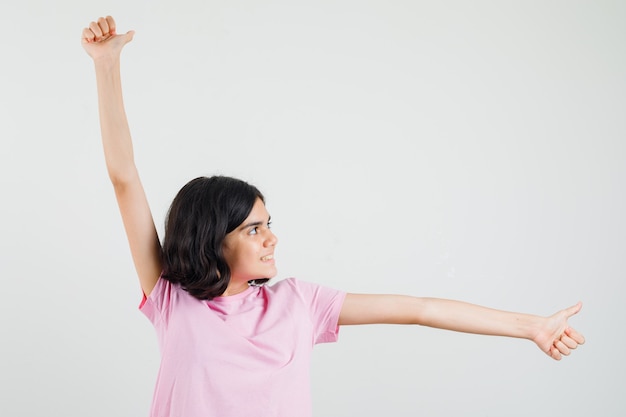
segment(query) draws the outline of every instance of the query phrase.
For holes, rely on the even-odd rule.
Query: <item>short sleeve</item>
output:
[[[149,296],[144,295],[139,307],[139,309],[155,326],[163,321],[163,318],[168,316],[168,312],[171,306],[173,289],[171,282],[168,281],[160,277]]]
[[[314,343],[321,343],[336,342],[338,339],[339,327],[338,323],[341,310],[346,294],[345,292],[307,282],[301,281],[292,278],[288,280],[293,285],[308,309],[310,314],[314,332]]]

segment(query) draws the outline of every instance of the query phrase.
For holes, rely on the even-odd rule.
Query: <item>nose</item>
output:
[[[278,240],[275,234],[269,229],[267,229],[266,232],[266,237],[264,241],[264,246],[267,247],[275,246],[277,244]]]

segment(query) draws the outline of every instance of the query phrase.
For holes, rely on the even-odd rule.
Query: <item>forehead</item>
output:
[[[250,214],[256,213],[261,214],[268,214],[268,212],[264,203],[260,198],[257,198],[253,207]]]
[[[260,198],[257,198],[252,209],[245,221],[241,224],[244,225],[248,224],[252,222],[263,222],[268,220],[270,216],[263,202]]]

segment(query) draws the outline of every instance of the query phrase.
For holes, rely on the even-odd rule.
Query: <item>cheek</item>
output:
[[[235,267],[241,268],[241,267],[246,265],[253,257],[253,249],[241,243],[233,246],[225,246],[223,250],[224,258],[231,269]]]
[[[231,248],[224,245],[223,250],[223,255],[226,262],[229,266],[229,267],[233,265],[236,261],[236,253],[238,253]]]

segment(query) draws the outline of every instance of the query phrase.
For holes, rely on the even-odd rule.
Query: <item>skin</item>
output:
[[[257,199],[249,216],[238,228],[228,234],[223,243],[224,256],[231,271],[231,278],[224,296],[233,295],[246,290],[248,286],[248,281],[255,279],[275,277],[277,271],[274,258],[274,249],[278,241],[270,229],[270,217],[262,200]]]
[[[90,23],[82,32],[82,45],[94,62],[98,92],[99,113],[103,146],[108,173],[113,186],[142,290],[147,296],[151,293],[161,273],[160,245],[151,212],[134,161],[132,141],[123,103],[120,72],[120,54],[124,46],[133,39],[134,31],[118,35],[114,19],[108,15]],[[557,361],[586,341],[582,335],[568,325],[568,319],[581,310],[581,302],[547,317],[502,311],[454,300],[394,295],[347,294],[339,318],[339,325],[372,324],[376,323],[421,325],[462,332],[522,338],[532,341],[545,353]],[[236,229],[227,236],[224,242],[224,252],[232,274],[231,281],[223,296],[233,295],[246,290],[248,280],[259,278],[271,278],[277,274],[273,253],[278,240],[268,227],[270,218],[263,203],[258,200],[249,217]]]

